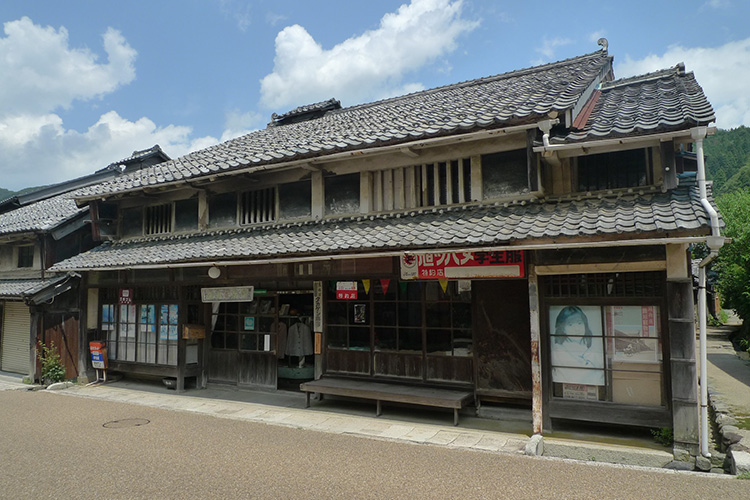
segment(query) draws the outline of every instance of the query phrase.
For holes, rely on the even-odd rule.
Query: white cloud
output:
[[[113,91],[120,86],[131,82],[135,77],[134,61],[137,55],[118,31],[110,28],[103,36],[103,44],[109,60],[104,64],[97,63],[97,56],[87,49],[73,49],[68,47],[68,31],[62,27],[57,29],[35,25],[27,16],[18,20],[4,23],[5,37],[0,37],[0,73],[2,80],[0,87],[0,116],[21,113],[47,113],[57,109],[70,107],[74,100],[89,100]]]
[[[545,37],[543,40],[543,46],[535,50],[540,53],[544,56],[549,60],[553,59],[555,54],[555,50],[559,47],[573,43],[571,39],[565,38],[555,38],[550,40]]]
[[[224,129],[221,139],[222,142],[247,134],[264,126],[265,124],[263,116],[256,112],[251,111],[243,113],[237,110],[234,110],[226,114]]]
[[[136,149],[144,149],[158,143],[169,156],[176,158],[196,149],[219,143],[217,139],[209,137],[190,140],[191,128],[178,126],[157,127],[152,121],[144,117],[134,122],[124,119],[117,112],[111,111],[101,116],[99,120],[84,132],[63,129],[61,120],[55,115],[40,116],[30,115],[20,115],[10,118],[0,125],[0,175],[2,179],[2,187],[13,189],[59,182],[88,174],[113,162],[129,156]]]
[[[729,0],[709,0],[703,4],[702,8],[707,8],[705,7],[718,9],[719,8],[725,8],[730,6],[730,4]]]
[[[286,20],[288,16],[272,12],[267,12],[265,17],[267,25],[274,26]]]
[[[75,106],[77,102],[100,98],[135,79],[134,62],[137,54],[119,32],[110,28],[103,34],[103,46],[108,60],[101,64],[90,50],[69,47],[68,32],[64,27],[57,29],[35,25],[28,17],[4,23],[5,37],[0,37],[0,141],[0,187],[15,189],[59,182],[91,173],[119,159],[127,157],[135,150],[158,144],[173,158],[195,149],[218,143],[217,139],[209,137],[190,140],[191,128],[175,126],[158,127],[146,117],[133,122],[123,118],[113,111],[105,113],[84,132],[66,129],[62,119],[55,111]]]
[[[252,23],[252,17],[251,12],[252,8],[250,4],[235,0],[219,0],[220,11],[227,17],[235,21],[239,30],[245,32]]]
[[[750,126],[750,96],[747,90],[747,83],[750,79],[750,38],[734,41],[715,48],[670,46],[663,55],[651,55],[639,60],[634,60],[627,56],[624,62],[615,65],[615,75],[620,78],[646,73],[674,66],[680,62],[685,62],[687,71],[694,71],[695,76],[715,110],[717,118],[716,125],[721,128],[734,128],[741,125]]]
[[[419,83],[401,83],[405,75],[455,49],[457,37],[477,27],[478,23],[462,18],[462,0],[413,0],[410,4],[400,6],[396,13],[388,13],[382,19],[378,28],[349,39],[329,49],[324,49],[301,25],[288,26],[277,34],[273,72],[261,79],[261,105],[284,112],[283,107],[291,107],[337,97],[345,107],[369,99],[395,95],[406,87],[412,89],[423,88]]]

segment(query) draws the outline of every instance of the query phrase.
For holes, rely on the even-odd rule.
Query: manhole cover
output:
[[[150,423],[150,421],[146,419],[138,418],[132,418],[130,419],[125,419],[107,422],[108,423],[103,424],[103,427],[108,428],[121,428],[141,426]]]

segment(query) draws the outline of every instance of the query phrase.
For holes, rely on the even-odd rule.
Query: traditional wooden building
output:
[[[31,380],[39,377],[40,372],[36,359],[36,342],[54,343],[60,354],[69,379],[76,378],[82,369],[86,372],[86,364],[81,365],[82,346],[79,340],[79,320],[80,308],[78,286],[80,276],[76,273],[57,273],[48,271],[52,265],[95,246],[92,236],[88,206],[78,207],[73,199],[76,190],[145,166],[170,159],[158,146],[135,152],[131,156],[84,177],[38,189],[24,194],[11,197],[0,202],[0,370],[30,375]]]
[[[556,419],[652,427],[673,426],[677,443],[695,452],[698,428],[692,294],[688,246],[718,234],[718,221],[703,177],[685,169],[684,154],[692,152],[702,159],[701,142],[715,116],[694,76],[679,66],[639,77],[614,80],[611,57],[605,48],[576,58],[346,108],[334,99],[274,116],[265,129],[78,191],[77,203],[91,206],[103,244],[54,266],[55,270],[81,273],[88,305],[86,322],[89,338],[107,339],[112,369],[176,378],[179,389],[192,376],[200,387],[207,382],[275,388],[307,376],[307,391],[334,393],[337,382],[365,398],[393,386],[416,402],[424,389],[458,393],[459,405],[524,405],[532,410],[535,433],[551,428]]]

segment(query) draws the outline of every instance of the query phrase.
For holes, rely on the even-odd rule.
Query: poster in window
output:
[[[366,304],[354,304],[354,323],[359,324],[364,324],[366,321]]]
[[[109,331],[114,330],[114,305],[102,305],[102,329]]]
[[[605,385],[604,366],[603,331],[602,326],[601,307],[597,306],[549,306],[550,347],[553,382],[559,383],[600,386]]]
[[[606,308],[607,333],[614,361],[641,363],[650,363],[657,362],[659,358],[658,338],[659,334],[659,312],[657,306],[612,306]]]
[[[255,317],[250,316],[246,316],[245,318],[244,316],[244,330],[247,331],[251,331],[255,330]]]
[[[177,325],[178,323],[178,306],[176,305],[170,305],[169,308],[169,324],[172,325]]]

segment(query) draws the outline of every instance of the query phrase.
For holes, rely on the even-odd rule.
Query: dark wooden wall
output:
[[[481,394],[527,399],[531,397],[532,385],[528,285],[526,280],[488,281],[474,280],[473,285],[474,358],[476,365],[476,389]]]

